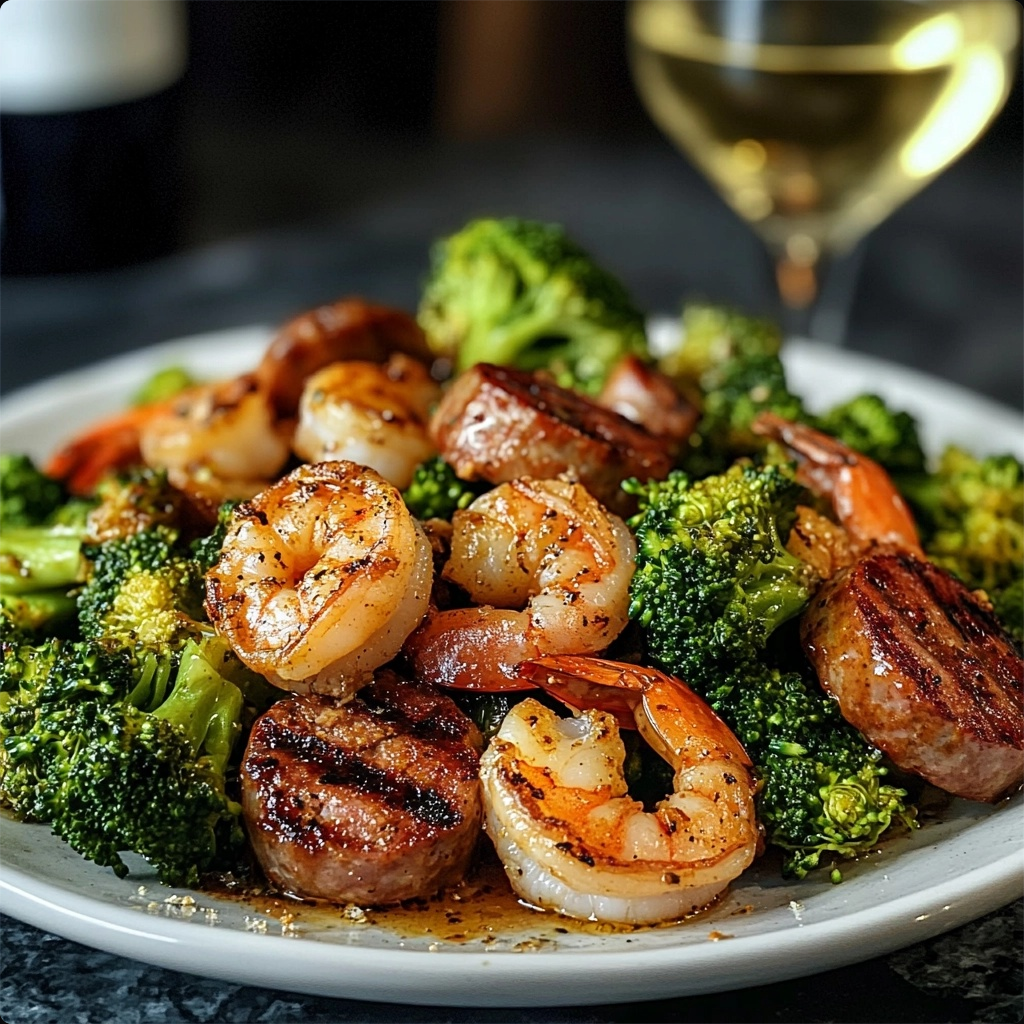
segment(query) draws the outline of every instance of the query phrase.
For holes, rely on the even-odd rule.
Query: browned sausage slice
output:
[[[480,733],[449,698],[426,684],[405,683],[390,673],[384,673],[347,704],[323,696],[301,696],[278,701],[254,724],[242,765],[242,807],[253,849],[268,878],[285,891],[340,902],[384,904],[431,894],[463,877],[481,830],[482,807],[478,777]]]
[[[823,686],[837,698],[844,717],[899,766],[952,793],[972,800],[993,801],[1019,787],[1024,779],[1024,662],[985,605],[950,575],[926,561],[904,552],[877,551],[842,571],[822,588],[801,622],[803,644]]]
[[[627,418],[575,392],[558,386],[543,375],[487,364],[478,364],[459,376],[442,399],[431,420],[431,433],[440,453],[462,479],[483,479],[496,485],[522,477],[550,479],[569,472],[599,500],[615,511],[629,510],[627,497],[620,489],[621,481],[634,476],[642,480],[664,477],[672,466],[667,444]]]

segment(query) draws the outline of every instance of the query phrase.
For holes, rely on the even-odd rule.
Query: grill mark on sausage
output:
[[[1013,658],[1002,657],[997,639],[1001,630],[992,615],[967,591],[934,566],[900,552],[867,559],[855,577],[862,577],[868,589],[858,591],[858,606],[877,654],[898,672],[913,680],[937,711],[950,720],[962,717],[981,739],[991,742],[1019,743],[1024,729],[1016,702],[1007,699],[1007,692],[1020,682],[1014,678]],[[985,664],[974,652],[980,642],[988,647]],[[938,659],[943,648],[952,656]]]
[[[1024,778],[1024,662],[1010,638],[1002,631],[988,607],[958,581],[933,564],[905,552],[879,547],[826,582],[800,623],[804,648],[825,689],[836,697],[843,716],[899,766],[965,798],[992,801],[1019,786]]]
[[[620,489],[621,480],[635,476],[642,480],[665,476],[672,464],[669,444],[632,420],[571,390],[562,388],[540,374],[480,363],[459,376],[441,400],[431,420],[430,433],[441,454],[464,479],[484,479],[495,485],[525,476],[548,479],[569,471],[598,499],[618,512],[631,507],[633,500]]]
[[[367,762],[356,752],[341,748],[312,734],[299,734],[273,720],[267,732],[267,742],[274,749],[290,755],[313,767],[315,776],[321,785],[355,788],[363,795],[378,797],[388,808],[399,808],[411,814],[423,823],[441,828],[453,828],[462,821],[462,816],[436,789],[420,786],[409,779]]]
[[[255,853],[268,878],[287,891],[315,897],[375,905],[432,894],[462,875],[479,835],[482,812],[478,777],[480,732],[447,696],[427,685],[405,681],[383,669],[376,679],[346,704],[325,696],[304,695],[277,701],[253,726],[241,768],[243,813]]]

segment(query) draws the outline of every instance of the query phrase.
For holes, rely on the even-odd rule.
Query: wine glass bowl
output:
[[[628,15],[631,66],[636,87],[652,118],[761,237],[773,258],[782,306],[794,314],[791,326],[805,334],[826,262],[844,254],[894,210],[961,155],[981,135],[1005,102],[1013,76],[1021,10],[1015,0],[633,0]]]

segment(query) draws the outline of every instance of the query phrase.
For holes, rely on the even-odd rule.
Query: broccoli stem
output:
[[[75,621],[77,614],[77,603],[75,598],[64,589],[54,589],[22,594],[5,593],[0,590],[0,608],[4,617],[16,628],[30,634],[44,632],[50,635],[61,633],[66,625]]]
[[[80,554],[82,531],[78,528],[63,526],[28,526],[7,529],[0,536],[0,593],[21,594],[70,586],[78,581],[81,568]]]
[[[187,736],[195,755],[207,757],[211,769],[220,774],[224,772],[241,729],[240,720],[244,701],[241,689],[221,676],[195,641],[189,641],[183,650],[179,670],[170,696],[152,714],[178,725]]]

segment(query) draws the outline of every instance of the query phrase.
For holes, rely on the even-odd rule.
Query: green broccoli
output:
[[[203,608],[205,590],[203,569],[175,529],[164,525],[157,525],[122,538],[116,538],[100,544],[85,544],[82,549],[89,566],[87,579],[78,596],[79,627],[84,638],[113,640],[127,646],[140,642],[157,647],[179,648],[191,637],[210,631]]]
[[[673,379],[679,387],[695,401],[708,389],[707,374],[718,372],[725,363],[778,356],[782,346],[782,333],[778,325],[766,319],[749,317],[731,308],[699,302],[689,302],[684,305],[680,320],[681,337],[679,345],[658,359],[658,368]]]
[[[3,489],[0,525],[0,618],[30,633],[66,632],[69,625],[73,625],[75,604],[72,591],[82,578],[83,562],[80,553],[91,502],[70,497],[62,485],[48,477],[26,456],[1,455],[0,460],[0,485]]]
[[[438,518],[450,521],[455,511],[466,507],[478,496],[492,486],[484,481],[465,481],[456,476],[453,467],[438,455],[418,465],[408,487],[403,493],[403,498],[410,512],[419,520]]]
[[[458,371],[483,361],[531,370],[543,368],[553,374],[558,383],[593,395],[599,392],[610,370],[627,354],[648,358],[644,316],[634,305],[624,286],[567,236],[562,227],[525,219],[477,219],[433,246],[430,269],[417,316],[435,353],[452,358]]]
[[[897,480],[907,474],[919,474],[925,470],[926,461],[919,435],[916,420],[909,413],[891,409],[882,398],[874,394],[864,393],[837,405],[814,419],[812,424],[818,429],[833,436],[854,450],[866,455],[881,465]]]
[[[1021,580],[1024,575],[1024,465],[1014,455],[1004,454],[979,458],[956,446],[949,446],[942,454],[934,471],[899,481],[918,522],[925,551],[933,561],[961,579],[971,589],[984,589],[993,603],[998,617],[1012,634],[1019,637],[1024,627],[1024,608],[1021,601]]]
[[[190,553],[204,573],[208,571],[219,561],[222,549],[227,532],[233,520],[235,508],[242,502],[233,499],[223,502],[219,507],[216,522],[211,532],[204,536],[194,539],[190,545]]]
[[[138,406],[159,402],[172,398],[187,388],[197,383],[192,374],[181,366],[168,366],[153,373],[138,389],[132,397],[131,405]]]
[[[97,543],[128,536],[155,526],[171,527],[188,535],[203,534],[209,526],[199,518],[194,508],[183,492],[171,485],[165,471],[139,466],[119,474],[108,475],[99,484],[95,493],[95,507],[89,514],[89,535]]]
[[[1024,643],[1024,577],[1019,576],[1004,586],[994,590],[989,596],[993,606],[993,611],[996,617],[1010,635],[1020,644]]]
[[[15,527],[40,526],[46,524],[62,505],[68,501],[68,495],[62,483],[45,475],[28,455],[0,453],[0,526],[4,529]]]
[[[0,531],[0,594],[22,594],[71,586],[81,579],[82,568],[80,552],[85,531],[85,522],[78,526],[71,525],[14,527]]]
[[[816,681],[802,671],[786,671],[752,658],[728,675],[691,682],[742,741],[763,782],[758,798],[759,819],[765,829],[767,841],[785,851],[784,874],[801,878],[818,865],[826,851],[845,858],[854,857],[875,846],[883,832],[896,822],[911,826],[915,816],[904,789],[883,782],[888,773],[880,753],[841,717],[837,704],[825,695]]]
[[[0,801],[20,818],[48,822],[55,814],[55,791],[48,785],[46,767],[50,760],[67,756],[63,746],[50,740],[61,731],[53,728],[54,719],[80,700],[118,700],[127,696],[143,673],[132,652],[92,643],[68,642],[49,637],[38,642],[11,629],[0,644],[0,741]]]
[[[77,622],[77,599],[72,589],[58,588],[29,593],[7,593],[0,590],[0,621],[30,635],[56,635],[63,636],[74,632]]]
[[[50,640],[34,647],[5,641],[0,679],[0,801],[21,818],[51,823],[54,832],[85,857],[124,876],[129,870],[119,854],[126,850],[145,856],[165,884],[195,886],[204,871],[238,869],[245,846],[239,806],[229,793],[228,778],[246,712],[246,673],[222,639],[211,637],[188,643],[177,658],[142,647],[118,649],[96,641],[65,642]]]
[[[851,857],[872,847],[891,822],[913,819],[902,789],[881,783],[887,771],[876,751],[840,717],[834,702],[802,671],[776,665],[773,640],[780,628],[804,609],[816,581],[807,566],[784,549],[802,491],[786,466],[737,463],[721,474],[694,481],[678,471],[664,481],[625,485],[638,498],[640,511],[631,521],[639,542],[636,569],[631,589],[630,617],[640,626],[650,659],[663,670],[680,677],[709,702],[745,746],[764,782],[757,801],[768,841],[786,851],[785,872],[800,877],[817,864],[824,851]]]
[[[643,629],[649,653],[688,681],[702,674],[712,676],[719,665],[728,670],[764,647],[777,626],[803,611],[816,581],[808,565],[788,552],[784,545],[796,515],[796,505],[805,492],[785,466],[736,463],[722,474],[695,481],[676,470],[665,481],[628,481],[622,486],[637,498],[640,512],[629,522],[637,536],[638,551],[631,591],[630,615]]]
[[[807,417],[802,400],[789,390],[783,363],[776,354],[751,354],[730,359],[708,370],[702,378],[701,416],[682,459],[682,467],[694,477],[720,473],[739,458],[761,454],[769,448],[770,442],[764,437],[754,433],[750,425],[761,411],[771,411],[787,420],[804,421]]]

